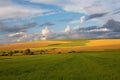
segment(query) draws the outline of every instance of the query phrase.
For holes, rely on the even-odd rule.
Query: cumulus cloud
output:
[[[86,27],[76,26],[75,26],[73,30],[69,27],[71,26],[67,26],[64,31],[59,33],[56,33],[49,35],[50,36],[46,39],[89,39],[104,38],[120,38],[120,31],[113,30],[115,29],[113,28],[116,27],[117,27],[117,30],[119,30],[120,29],[120,25],[119,25],[120,23],[120,22],[112,20],[110,20],[102,27],[95,26],[91,26],[84,28]],[[116,26],[112,27],[108,26],[109,25],[114,25]],[[49,37],[53,36],[52,37],[52,38]],[[118,28],[119,27],[119,29]]]
[[[41,30],[41,33],[33,33],[19,32],[10,34],[5,38],[3,40],[3,37],[0,41],[0,43],[4,43],[7,42],[5,43],[21,42],[29,41],[42,40],[47,40],[62,39],[89,39],[104,38],[120,38],[120,22],[112,20],[109,20],[103,27],[93,26],[85,27],[75,26],[74,29],[71,29],[70,26],[67,26],[63,32],[60,32],[56,33],[46,27],[45,29]]]
[[[65,32],[70,32],[71,30],[70,26],[68,24],[64,31]]]
[[[84,17],[83,15],[80,19],[80,23],[83,23],[86,19],[85,15]]]
[[[108,20],[108,22],[103,26],[110,29],[111,30],[115,32],[120,32],[120,22],[118,21],[116,21],[112,19],[113,20]]]
[[[46,28],[41,31],[41,40],[45,40],[48,39],[49,35],[53,34],[53,32],[46,27],[44,27]]]

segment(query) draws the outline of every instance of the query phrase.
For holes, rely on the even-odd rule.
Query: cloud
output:
[[[111,30],[115,32],[120,32],[120,22],[118,21],[116,21],[112,19],[113,20],[107,20],[109,21],[105,24],[104,25],[103,27],[109,28]]]
[[[99,38],[97,39],[102,38],[120,38],[120,25],[119,27],[120,23],[120,22],[112,20],[109,20],[103,27],[93,26],[86,27],[86,28],[78,26],[74,28],[76,29],[71,30],[70,27],[71,26],[67,26],[65,29],[65,31],[54,34],[49,35],[47,39],[94,39]],[[109,23],[110,26],[108,26]],[[52,36],[52,38],[48,38],[51,37]],[[115,30],[113,29],[116,28]],[[114,25],[116,26],[113,26]]]
[[[18,32],[16,33],[8,34],[8,37],[20,37],[26,34],[24,33],[26,32]]]
[[[25,6],[22,5],[19,5],[15,3],[11,0],[7,0],[3,1],[5,0],[0,0],[0,19],[16,18],[27,18],[37,16],[43,16],[44,11],[45,12],[49,12],[49,10],[47,10],[39,8],[35,8],[28,6],[23,5]]]
[[[87,15],[91,15],[89,19],[98,18],[100,19],[98,20],[105,23],[107,20],[114,18],[112,19],[119,21],[119,15],[116,15],[112,13],[118,12],[117,14],[119,13],[119,9],[120,1],[118,0],[108,0],[110,1],[104,0],[74,0],[76,1],[72,0],[64,0],[64,2],[60,0],[27,0],[34,3],[47,4],[49,4],[54,5],[60,7],[64,10],[68,12],[74,12],[79,13],[77,12],[82,13],[83,13]],[[105,13],[107,12],[108,12],[106,16]]]
[[[37,23],[35,22],[31,22],[26,24],[21,25],[9,26],[6,25],[2,23],[0,23],[0,32],[1,34],[8,33],[21,32],[25,32],[26,30],[37,26]]]
[[[80,22],[80,20],[72,20],[74,21],[70,21],[69,24],[81,23]]]
[[[69,25],[68,24],[64,31],[65,32],[71,32],[71,29]]]
[[[120,14],[120,11],[117,11],[113,13],[114,15],[119,14]]]
[[[107,13],[98,13],[90,15],[85,19],[88,20],[96,18],[105,17],[103,16],[107,15]]]
[[[80,19],[80,23],[83,23],[86,19],[85,15],[84,17],[83,15]]]
[[[54,35],[52,31],[49,29],[47,28],[49,27],[44,27],[46,28],[42,30],[41,33],[41,38],[39,39],[44,40],[48,39],[49,35]]]
[[[109,20],[106,24],[105,23],[103,27],[94,26],[84,27],[77,26],[77,28],[76,26],[73,30],[69,27],[71,26],[67,26],[65,29],[65,31],[60,32],[56,33],[51,30],[47,28],[46,28],[41,31],[41,33],[34,33],[20,32],[22,31],[13,33],[12,34],[8,34],[8,36],[4,38],[0,39],[0,43],[3,44],[1,43],[6,43],[21,42],[31,41],[38,40],[42,40],[49,39],[47,40],[63,39],[94,39],[99,38],[97,39],[102,38],[120,38],[120,22],[113,20]]]
[[[40,24],[40,27],[52,26],[55,25],[54,23],[50,22],[46,22],[42,24]]]

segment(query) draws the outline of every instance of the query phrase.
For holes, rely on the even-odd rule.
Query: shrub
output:
[[[29,49],[27,49],[23,52],[27,55],[31,54],[31,50]]]
[[[76,53],[76,51],[72,51],[72,53]]]
[[[69,51],[71,52],[67,52],[70,53],[76,53],[76,51]]]
[[[40,50],[40,54],[44,54],[45,52],[45,50]]]
[[[58,54],[62,54],[62,52],[58,52]]]
[[[78,51],[78,53],[81,53],[81,51]]]
[[[73,53],[71,51],[67,53]]]
[[[20,51],[20,53],[24,53],[24,51]]]
[[[14,53],[19,53],[19,51],[17,50],[15,50]]]
[[[8,52],[9,57],[10,56],[13,56],[14,52],[12,51]]]
[[[31,52],[30,55],[34,55],[34,52]]]
[[[6,53],[2,53],[1,56],[8,56],[8,54]]]

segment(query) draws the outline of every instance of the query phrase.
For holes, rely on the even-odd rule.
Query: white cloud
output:
[[[120,20],[119,15],[111,14],[115,12],[115,10],[119,8],[120,4],[120,0],[63,0],[65,1],[59,0],[27,0],[29,1],[37,3],[50,4],[55,5],[60,7],[64,10],[70,12],[75,12],[84,13],[88,15],[95,14],[104,13],[108,12],[108,15],[103,17],[104,18],[100,18],[102,22],[103,19],[104,21],[108,20],[112,18],[116,20]]]
[[[6,0],[2,1],[4,0],[0,0],[0,19],[16,18],[27,18],[37,16],[43,16],[43,12],[48,12],[48,10],[39,9],[26,6],[24,6],[18,5],[9,0],[5,1]]]
[[[83,15],[80,19],[80,23],[83,23],[84,22],[86,17],[84,16]]]
[[[70,32],[71,30],[70,26],[68,24],[64,31],[65,32]]]
[[[12,37],[20,35],[25,35],[25,33],[23,32],[20,32],[16,33],[8,34],[8,37]]]
[[[0,7],[0,19],[13,18],[24,18],[33,16],[38,15],[43,15],[41,14],[45,11],[44,10],[40,10],[39,8],[38,10],[36,9],[29,8],[18,6],[10,6],[8,7]]]
[[[44,40],[46,40],[47,39],[49,35],[53,34],[53,32],[49,29],[46,27],[45,26],[45,30],[44,28],[41,32],[41,38],[39,39]]]
[[[86,30],[86,32],[109,32],[111,30],[107,28],[100,28],[98,29]]]

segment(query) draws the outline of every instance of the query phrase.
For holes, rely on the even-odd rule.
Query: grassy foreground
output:
[[[0,80],[120,80],[120,51],[113,51],[109,52],[86,52],[67,54],[59,54],[43,55],[25,56],[21,56],[17,57],[15,57],[17,56],[0,58]]]

